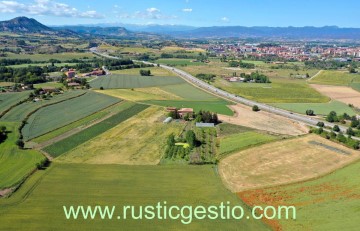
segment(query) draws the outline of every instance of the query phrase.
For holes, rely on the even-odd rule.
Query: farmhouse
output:
[[[168,107],[166,108],[167,112],[173,112],[179,115],[180,118],[182,118],[187,115],[192,116],[193,116],[194,112],[195,111],[191,108],[184,108],[178,109],[175,107]]]
[[[68,83],[68,86],[71,87],[78,87],[81,85],[78,83]]]
[[[73,69],[68,70],[70,71],[65,72],[65,75],[69,78],[74,78],[76,74],[75,70]]]
[[[187,115],[188,115],[192,116],[194,112],[195,111],[191,108],[180,108],[182,109],[178,110],[178,115],[179,113],[180,118],[182,118]]]

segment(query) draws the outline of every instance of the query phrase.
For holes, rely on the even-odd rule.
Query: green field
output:
[[[339,114],[347,113],[349,115],[355,115],[355,111],[346,104],[338,101],[332,101],[328,103],[310,103],[306,104],[296,103],[272,104],[276,107],[302,114],[306,114],[306,110],[310,109],[314,111],[316,115],[328,115],[331,111],[335,111]]]
[[[0,115],[10,108],[15,105],[19,102],[23,100],[27,99],[30,93],[25,91],[24,92],[14,93],[0,93]]]
[[[31,66],[39,66],[41,67],[50,66],[53,64],[49,63],[35,63],[31,64],[25,64],[11,65],[6,67],[15,68],[25,68]],[[59,67],[70,66],[74,66],[78,63],[54,63],[54,66]]]
[[[221,202],[229,201],[232,206],[239,205],[245,208],[245,216],[252,214],[237,197],[225,189],[213,166],[132,166],[110,165],[62,164],[55,163],[47,170],[36,173],[13,197],[4,200],[0,198],[0,218],[1,230],[64,230],[64,226],[68,230],[103,230],[105,226],[107,230],[193,230],[271,230],[259,220],[250,219],[234,220],[211,219],[197,220],[193,219],[191,224],[185,225],[179,220],[168,219],[164,220],[137,220],[127,219],[117,220],[116,216],[122,214],[122,206],[128,205],[139,206],[156,205],[157,203],[166,201],[168,205],[189,206],[219,206]],[[103,220],[99,218],[92,220],[66,220],[63,210],[63,206],[70,206],[87,205],[117,206],[114,220]],[[52,222],[47,222],[50,216]]]
[[[360,83],[352,83],[351,86],[352,88],[360,92]]]
[[[192,60],[190,59],[160,59],[156,60],[156,63],[167,65],[174,66],[199,66],[206,65],[205,63],[199,62],[192,62]]]
[[[297,211],[297,220],[280,220],[280,224],[283,230],[325,230],[358,230],[358,219],[360,216],[359,202],[360,188],[360,175],[358,174],[360,170],[360,161],[357,162],[320,178],[300,183],[293,184],[286,186],[282,186],[260,190],[251,191],[239,194],[241,198],[244,198],[252,204],[259,205],[276,205],[283,204],[296,206]]]
[[[241,133],[239,134],[235,134],[221,138],[220,142],[219,157],[221,158],[228,154],[233,153],[233,152],[242,150],[249,147],[254,147],[252,146],[263,144],[267,142],[273,141],[277,139],[275,136],[250,131],[248,132]]]
[[[32,141],[38,143],[46,142],[47,141],[63,134],[74,129],[79,128],[90,125],[107,116],[110,114],[116,113],[120,111],[128,108],[134,105],[134,104],[135,103],[123,101],[119,103],[105,109],[97,112],[82,119],[76,121],[58,129],[52,131],[36,138],[31,140]]]
[[[103,109],[120,101],[119,99],[102,94],[100,94],[93,92],[88,92],[81,96],[56,104],[41,108],[35,113],[30,116],[27,122],[22,131],[23,136],[26,141],[47,133],[64,126],[68,124],[81,119]],[[60,112],[61,116],[58,116]]]
[[[209,93],[205,92],[202,90],[187,83],[183,83],[183,84],[172,85],[166,86],[161,86],[160,88],[171,93],[176,95],[186,100],[191,101],[209,101],[220,100],[217,97]]]
[[[56,59],[61,61],[65,61],[73,59],[81,59],[86,58],[90,59],[96,56],[91,53],[65,53],[45,54],[32,54],[34,55],[26,54],[20,54],[8,53],[6,57],[8,59],[30,59],[34,61],[47,61],[50,59]]]
[[[277,81],[270,84],[252,83],[225,83],[222,79],[221,81],[217,80],[215,86],[219,87],[225,90],[249,99],[264,103],[324,103],[329,101],[329,98],[325,97],[305,83],[304,82],[287,80],[281,81],[277,80]]]
[[[105,89],[114,89],[118,88],[123,89],[138,88],[151,87],[169,85],[184,83],[184,80],[178,77],[171,77],[149,76],[141,76],[121,75],[112,75],[108,76],[103,76],[96,79],[90,82],[91,87],[99,90],[101,86]]]
[[[84,130],[47,147],[44,150],[50,154],[55,157],[59,156],[69,151],[83,143],[95,137],[112,128],[122,122],[130,118],[135,115],[144,110],[149,106],[145,105],[137,104],[133,106],[118,113],[111,117]]]
[[[0,121],[5,121],[20,122],[24,119],[25,119],[27,115],[33,111],[46,105],[52,104],[63,101],[68,100],[72,98],[80,96],[86,92],[82,90],[77,90],[75,91],[70,91],[66,92],[63,94],[57,95],[55,96],[49,100],[42,100],[38,102],[26,102],[13,108],[0,119]]]
[[[230,103],[224,100],[212,101],[177,101],[165,100],[161,101],[157,100],[152,100],[148,101],[142,101],[147,104],[157,105],[165,107],[189,108],[193,108],[195,112],[202,110],[214,112],[220,114],[233,116],[233,111],[228,107],[226,106],[230,104]]]
[[[15,144],[15,143],[19,136],[18,129],[19,123],[1,122],[0,125],[4,125],[10,133],[8,133],[8,138],[2,143],[0,143],[0,190],[4,188],[8,188],[16,185],[22,181],[26,177],[36,168],[36,164],[46,158],[37,151],[33,150],[20,150]]]
[[[60,88],[64,86],[62,83],[56,82],[45,82],[47,83],[35,84],[34,83],[34,88],[52,88],[52,87],[56,88]]]
[[[127,75],[139,75],[140,70],[149,70],[151,71],[151,75],[156,76],[166,76],[164,77],[173,76],[177,76],[172,72],[167,70],[160,67],[148,67],[144,68],[135,68],[119,70],[112,70],[111,72],[112,74]]]
[[[309,82],[313,84],[335,85],[343,85],[348,86],[353,82],[360,82],[360,75],[358,74],[350,74],[349,72],[345,71],[321,71],[321,73],[319,74]]]

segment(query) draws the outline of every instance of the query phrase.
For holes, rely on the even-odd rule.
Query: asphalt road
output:
[[[160,67],[168,70],[176,74],[184,79],[189,82],[203,89],[221,97],[237,103],[240,103],[251,107],[257,105],[259,109],[265,111],[282,116],[291,120],[301,123],[305,124],[312,127],[317,127],[317,122],[324,122],[326,127],[333,127],[334,124],[321,120],[312,118],[311,117],[295,113],[285,110],[274,107],[269,105],[250,100],[244,98],[217,88],[197,78],[186,72],[176,68],[164,65],[160,65]],[[90,51],[96,54],[107,58],[118,59],[117,57],[110,56],[106,54],[99,53],[96,48],[91,48]],[[340,130],[345,133],[348,127],[343,126],[339,126]],[[153,63],[149,62],[142,61],[143,63],[147,64],[158,65]],[[360,140],[360,138],[356,137],[352,137],[353,139]]]

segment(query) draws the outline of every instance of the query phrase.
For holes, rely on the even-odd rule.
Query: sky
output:
[[[88,0],[84,1],[64,0],[0,0],[0,20],[7,20],[19,16],[24,16],[34,18],[46,25],[71,25],[112,23],[135,24],[185,25],[198,27],[215,26],[275,26],[279,27],[296,26],[332,26],[360,28],[360,22],[358,15],[360,0],[349,0],[345,1],[333,0],[313,0],[309,1],[289,0],[100,0]]]

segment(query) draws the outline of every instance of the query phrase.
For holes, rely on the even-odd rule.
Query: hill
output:
[[[0,31],[4,32],[23,33],[37,33],[52,34],[56,33],[54,30],[40,23],[34,19],[25,17],[19,17],[6,21],[1,21],[0,24]]]

